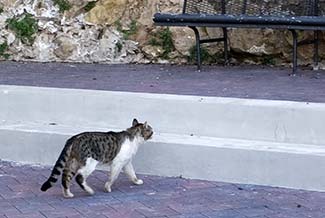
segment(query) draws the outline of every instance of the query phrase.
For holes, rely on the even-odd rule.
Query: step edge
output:
[[[256,151],[290,153],[310,155],[325,156],[325,146],[320,145],[308,144],[304,144],[284,143],[268,141],[228,138],[212,137],[206,136],[186,135],[170,133],[162,133],[158,132],[160,133],[155,133],[153,137],[150,141],[152,143],[173,144],[177,144],[187,146],[200,146],[223,149],[251,150]],[[4,125],[0,126],[0,131],[14,131],[32,133],[64,135],[68,137],[84,131],[82,131],[79,127],[64,126],[64,129],[61,129],[62,125],[58,126],[52,126],[50,131],[43,128],[46,125],[36,125],[32,126],[33,128],[27,124],[21,125],[10,125],[6,126]],[[109,130],[118,131],[122,129],[107,128],[103,128],[97,127],[95,128],[80,128],[84,130],[89,129],[96,131],[107,131]],[[36,126],[40,128],[35,128]]]

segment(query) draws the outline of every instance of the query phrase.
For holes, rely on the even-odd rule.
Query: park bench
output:
[[[205,43],[220,42],[224,42],[224,53],[225,63],[228,63],[228,39],[227,28],[258,28],[285,29],[291,31],[293,38],[293,46],[292,65],[293,75],[297,70],[297,50],[298,46],[308,44],[314,44],[314,66],[318,67],[319,55],[320,31],[325,30],[325,0],[184,0],[182,13],[175,14],[169,13],[156,13],[153,18],[154,23],[159,26],[185,26],[190,27],[194,31],[196,38],[196,49],[198,70],[201,70],[201,44]],[[201,39],[199,32],[197,27],[215,27],[222,28],[223,32],[223,37],[219,38]],[[298,41],[298,37],[297,30],[303,30],[314,31],[314,39]]]

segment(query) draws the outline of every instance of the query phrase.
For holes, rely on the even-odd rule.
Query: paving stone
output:
[[[77,217],[116,218],[149,218],[153,217],[176,218],[208,218],[284,218],[324,218],[325,210],[325,193],[261,186],[232,184],[198,180],[191,180],[179,178],[170,178],[138,175],[148,182],[141,186],[130,188],[130,183],[123,174],[118,180],[112,193],[107,193],[102,190],[102,182],[98,178],[104,175],[102,171],[96,171],[89,179],[90,185],[96,189],[95,195],[89,196],[75,184],[71,187],[76,197],[72,199],[63,198],[60,184],[56,184],[52,189],[45,193],[40,192],[40,183],[28,182],[23,185],[24,180],[32,181],[39,172],[48,175],[51,169],[26,165],[21,166],[10,162],[0,161],[0,165],[6,176],[0,176],[2,194],[6,197],[0,200],[0,216],[7,217],[53,218],[64,217],[73,218]],[[29,172],[23,177],[15,176],[13,172],[20,176],[20,171]],[[15,178],[14,181],[6,178]]]
[[[105,193],[105,195],[99,195],[89,196],[85,196],[81,201],[88,205],[93,206],[101,205],[110,204],[120,203],[121,202],[117,199],[111,196],[110,197],[108,193]]]
[[[5,208],[9,206],[11,206],[11,204],[7,201],[3,199],[1,199],[0,202],[0,211],[2,211],[1,208]]]
[[[268,218],[305,218],[307,217],[300,213],[291,212],[293,213],[289,213],[281,214],[283,213],[275,214],[274,214],[270,216],[265,216]]]
[[[98,214],[94,213],[94,214],[89,213],[91,214],[74,215],[66,216],[66,218],[81,218],[79,217],[88,218],[107,218],[109,217],[102,214]]]
[[[231,209],[226,209],[228,210],[223,210],[211,212],[201,213],[204,215],[210,218],[248,218],[242,214],[241,214],[236,211]]]
[[[114,209],[108,206],[102,205],[98,205],[94,206],[78,206],[74,208],[83,216],[90,217],[97,217],[95,218],[102,216],[107,216],[110,214],[115,214],[116,212]]]
[[[197,213],[193,213],[195,214],[186,214],[173,216],[169,216],[169,218],[207,218],[207,216],[202,215],[204,214]]]
[[[138,212],[142,214],[146,217],[166,216],[170,216],[182,214],[178,212],[169,207],[163,207],[159,206],[157,207],[151,208],[145,207],[137,209],[136,209]]]
[[[63,217],[75,216],[79,216],[83,215],[81,214],[76,210],[72,208],[67,208],[63,207],[61,208],[56,210],[52,210],[40,211],[42,215],[43,215],[48,218],[56,218]]]
[[[128,211],[118,212],[105,215],[109,218],[123,218],[121,217],[126,218],[146,218],[146,217],[137,211],[133,210],[134,211]]]
[[[120,183],[115,184],[119,186],[117,189],[122,192],[125,193],[143,193],[143,194],[155,192],[156,190],[152,188],[151,187],[146,185],[145,187],[135,186],[137,185],[131,185],[130,182],[127,182],[127,184],[123,184],[123,185]],[[146,182],[145,180],[144,182]]]
[[[278,212],[269,209],[265,207],[254,207],[252,208],[248,208],[234,209],[240,214],[249,217],[266,216],[270,216],[277,213]]]
[[[233,208],[264,208],[273,210],[279,207],[279,204],[266,200],[262,198],[256,197],[258,198],[249,198],[245,200],[245,199],[238,198],[237,200],[230,203],[231,204]],[[281,205],[282,209],[284,206],[285,205]]]
[[[0,207],[0,215],[12,216],[15,215],[20,215],[22,214],[18,209],[11,205],[9,206],[4,206]]]
[[[129,194],[121,196],[115,196],[115,198],[121,202],[126,202],[141,201],[150,200],[150,197],[142,193],[136,193],[134,194]]]
[[[318,90],[323,90],[325,82],[325,75],[324,71],[315,71],[299,69],[299,76],[293,77],[288,75],[292,69],[279,67],[244,66],[204,66],[201,72],[196,72],[196,66],[190,65],[130,65],[123,64],[111,65],[98,64],[32,63],[1,62],[0,73],[0,84],[38,86],[65,88],[74,88],[103,90],[159,93],[193,95],[247,98],[302,101],[313,102],[325,102],[325,94]]]
[[[243,207],[242,205],[238,205],[234,204],[231,202],[214,202],[207,205],[207,207],[212,211],[217,211],[231,209],[235,209]]]
[[[9,218],[47,218],[44,215],[38,212],[27,212],[29,213],[18,214],[20,215],[16,214],[6,214],[6,217]]]
[[[138,217],[144,217],[144,215],[140,212],[138,211],[142,210],[146,210],[145,211],[149,210],[149,208],[143,204],[139,202],[135,201],[129,201],[125,202],[121,202],[123,203],[108,205],[115,210],[115,213],[112,213],[108,216],[112,217],[113,216],[115,217],[119,215],[129,216],[133,214],[134,215]]]
[[[41,210],[55,210],[55,208],[47,204],[40,204],[42,205],[36,204],[38,205],[32,204],[34,205],[29,204],[25,204],[23,205],[16,205],[15,207],[22,213],[26,213],[33,212]]]
[[[310,218],[324,218],[325,216],[324,212],[322,211],[303,211],[301,214],[302,216]]]
[[[109,206],[117,211],[128,209],[130,210],[133,209],[131,210],[142,208],[146,206],[144,205],[140,202],[136,201],[129,201],[127,202],[121,202],[117,204],[112,204]]]
[[[212,182],[210,183],[206,181],[194,180],[195,181],[191,180],[186,180],[186,182],[183,182],[182,185],[184,187],[188,190],[193,189],[208,188],[215,187],[217,186],[213,183]]]
[[[188,214],[198,212],[208,212],[212,210],[205,204],[190,204],[178,203],[174,203],[169,205],[170,208],[176,211],[180,214]]]

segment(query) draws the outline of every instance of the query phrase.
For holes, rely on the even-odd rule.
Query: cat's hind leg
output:
[[[86,180],[89,175],[95,170],[98,163],[98,161],[92,158],[88,158],[85,165],[78,170],[76,178],[76,181],[80,187],[88,193],[88,194],[93,195],[94,193],[93,189],[87,184]]]
[[[136,185],[142,185],[143,183],[144,182],[140,179],[138,179],[136,175],[132,164],[131,161],[129,163],[125,165],[123,169],[125,173],[128,177],[130,181],[134,183]]]
[[[75,173],[68,168],[65,168],[63,171],[62,178],[63,194],[65,198],[71,198],[75,196],[71,193],[70,189],[70,185],[71,181],[75,174]]]

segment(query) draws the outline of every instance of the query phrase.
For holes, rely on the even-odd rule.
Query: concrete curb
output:
[[[178,176],[241,183],[257,184],[325,191],[325,157],[325,104],[278,101],[256,100],[211,97],[171,95],[66,89],[13,86],[0,86],[0,139],[0,158],[31,163],[53,164],[68,137],[81,131],[98,130],[118,130],[127,128],[134,117],[148,121],[154,128],[156,133],[153,140],[141,147],[135,161],[137,170],[142,173],[170,176]]]

